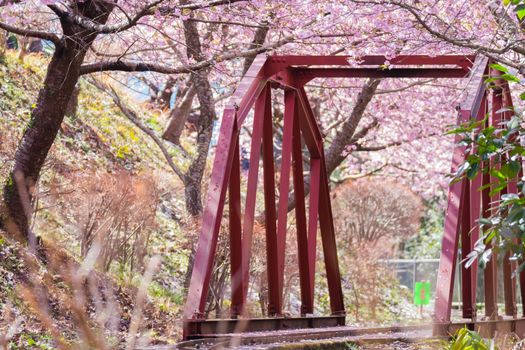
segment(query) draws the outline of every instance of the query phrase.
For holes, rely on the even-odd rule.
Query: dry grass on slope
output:
[[[38,250],[35,255],[24,245],[14,241],[4,232],[0,233],[0,349],[107,349],[130,348],[140,344],[159,343],[158,335],[178,339],[178,324],[170,315],[158,310],[147,297],[147,289],[160,262],[158,257],[153,257],[146,266],[138,288],[118,286],[104,274],[94,270],[94,257],[97,253],[95,248],[83,262],[78,262],[65,251],[46,241],[39,242]]]

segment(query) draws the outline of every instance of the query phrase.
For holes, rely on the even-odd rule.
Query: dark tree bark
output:
[[[329,176],[343,161],[346,157],[344,153],[345,148],[352,144],[353,137],[361,120],[365,110],[375,93],[380,82],[378,79],[370,79],[365,84],[359,94],[355,105],[349,118],[343,123],[341,128],[332,142],[325,155],[327,172]]]
[[[0,63],[4,62],[7,46],[7,32],[3,30],[0,30]]]
[[[65,115],[73,118],[76,117],[77,112],[78,108],[78,101],[80,92],[80,88],[77,83],[74,89],[70,99],[66,108]]]
[[[166,82],[166,84],[163,88],[159,93],[158,99],[157,103],[163,108],[169,109],[170,107],[170,103],[173,92],[173,90],[176,84],[177,80],[177,79],[173,77],[169,77]]]
[[[355,105],[350,116],[343,123],[335,138],[332,142],[325,155],[326,169],[329,178],[332,173],[346,158],[344,151],[347,147],[355,143],[359,139],[365,136],[368,128],[363,128],[366,132],[361,132],[356,133],[357,128],[369,103],[374,95],[380,82],[380,79],[369,79],[362,88],[359,94]],[[288,211],[295,209],[295,199],[293,193],[290,193],[288,197]],[[305,194],[308,194],[310,190],[310,178],[308,175],[304,180]],[[378,124],[374,121],[374,127]]]
[[[59,130],[69,102],[80,75],[80,68],[85,56],[86,52],[96,38],[96,33],[61,19],[63,34],[62,44],[57,46],[48,67],[43,86],[39,93],[35,109],[32,112],[30,121],[24,133],[15,155],[15,163],[4,189],[4,194],[7,216],[4,221],[4,226],[13,233],[17,233],[23,238],[28,239],[32,237],[29,227],[29,219],[31,211],[32,191],[39,177],[45,160]],[[100,0],[90,0],[92,1],[77,2],[74,9],[80,15],[102,24],[106,22],[113,8],[113,4]]]
[[[191,72],[191,83],[195,90],[200,106],[200,117],[197,126],[197,152],[196,156],[190,165],[183,180],[185,188],[186,209],[191,216],[199,216],[202,212],[202,196],[201,185],[206,163],[207,156],[212,134],[213,122],[216,118],[216,114],[212,88],[208,78],[208,70],[204,69],[197,72]],[[199,33],[195,21],[187,20],[183,22],[184,28],[185,40],[187,47],[187,55],[189,59],[193,59],[198,62],[206,60],[202,50]],[[181,4],[185,5],[189,3],[187,0],[182,0]]]
[[[208,70],[199,70],[201,71],[191,73],[191,83],[200,104],[200,117],[197,126],[198,130],[197,135],[197,156],[188,169],[187,174],[184,180],[186,204],[187,211],[193,216],[200,215],[202,211],[202,196],[201,185],[213,129],[213,123],[216,118],[215,103],[212,90],[208,78]],[[198,62],[206,60],[201,47],[200,38],[195,21],[184,21],[185,36],[188,56]],[[262,46],[266,38],[269,27],[265,26],[257,29],[249,49],[254,49]],[[245,74],[256,55],[246,57],[243,69],[243,75]],[[180,2],[184,4],[188,1],[184,0]],[[189,110],[188,113],[182,113],[187,117]]]
[[[250,45],[249,49],[253,49],[260,48],[264,43],[266,39],[269,30],[269,26],[268,25],[264,25],[264,26],[257,28],[256,33],[255,31],[254,37],[251,44]],[[244,76],[250,67],[254,60],[256,56],[252,56],[250,57],[246,57],[245,61],[244,62],[242,75]]]
[[[180,97],[177,98],[176,104],[170,113],[170,120],[168,126],[163,134],[163,138],[177,145],[181,144],[180,143],[180,138],[184,129],[190,113],[193,101],[196,95],[196,88],[191,84],[184,91],[180,91]]]
[[[43,44],[41,39],[33,39],[35,40],[30,40],[30,41],[27,48],[27,52],[30,53],[39,53],[43,51]]]

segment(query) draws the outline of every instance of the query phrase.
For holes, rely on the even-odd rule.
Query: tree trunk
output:
[[[78,101],[80,92],[80,88],[77,83],[74,89],[66,108],[65,115],[72,118],[75,118],[77,113],[78,105]]]
[[[196,94],[196,90],[193,85],[190,85],[183,95],[178,99],[176,104],[170,114],[170,120],[167,128],[163,135],[163,138],[177,145],[181,144],[180,143],[180,138],[184,129],[186,122],[191,111],[193,101]]]
[[[345,149],[350,145],[358,125],[361,120],[365,110],[375,93],[380,81],[379,79],[370,79],[363,87],[359,94],[355,105],[350,116],[343,124],[326,153],[326,163],[327,173],[330,174],[343,162],[346,157],[344,154]]]
[[[4,199],[6,207],[7,217],[2,220],[6,229],[24,239],[32,238],[29,227],[31,212],[32,193],[40,175],[44,162],[60,128],[69,102],[80,75],[80,67],[84,59],[86,52],[96,38],[97,34],[62,20],[62,27],[64,34],[63,45],[57,47],[49,64],[43,86],[39,93],[35,108],[32,112],[29,123],[15,154],[15,162],[7,183],[4,188]],[[113,6],[101,1],[92,0],[76,4],[75,10],[84,16],[101,23],[105,23]]]
[[[189,172],[185,176],[184,180],[185,194],[185,201],[186,209],[189,214],[194,217],[198,217],[202,212],[203,208],[202,203],[201,183],[202,179],[202,174],[193,174]]]
[[[20,37],[19,40],[19,47],[20,53],[19,51],[18,59],[23,62],[27,53],[27,50],[28,38],[24,37]]]
[[[356,130],[368,105],[375,93],[380,82],[380,79],[369,79],[362,88],[359,94],[355,105],[350,116],[344,122],[326,153],[325,156],[326,167],[328,178],[331,174],[346,158],[348,156],[344,154],[345,149],[355,141],[354,136],[356,136]],[[289,193],[288,200],[288,211],[295,209],[295,198],[293,193]],[[310,188],[310,178],[308,175],[304,180],[304,185],[305,195],[309,194]]]
[[[0,30],[0,63],[4,62],[5,58],[6,51],[7,47],[7,32],[3,30]]]
[[[202,192],[201,185],[213,129],[213,121],[216,119],[215,106],[212,89],[207,76],[209,70],[204,70],[191,73],[190,80],[192,90],[194,89],[200,104],[200,114],[197,126],[197,152],[196,156],[190,165],[185,175],[184,181],[185,191],[185,203],[187,212],[195,218],[201,215],[203,209],[202,204]],[[205,60],[202,50],[199,33],[195,21],[183,20],[185,38],[188,58],[197,61],[201,61]],[[196,249],[195,240],[191,244],[190,259],[185,276],[184,286],[188,286],[193,270],[194,257]],[[181,6],[190,2],[187,0],[180,0]],[[190,96],[192,101],[194,96]]]
[[[165,86],[164,87],[159,93],[158,99],[157,102],[161,108],[164,108],[169,109],[170,107],[171,98],[173,94],[173,90],[177,81],[178,80],[173,77],[169,77],[166,82]]]
[[[216,118],[215,103],[211,86],[208,79],[208,69],[197,72],[193,72],[190,77],[192,85],[195,89],[200,106],[200,114],[197,129],[197,152],[196,156],[190,165],[186,174],[185,185],[186,207],[191,216],[196,216],[202,213],[201,185],[203,176],[205,170],[207,157],[212,134],[213,123]],[[202,50],[198,29],[195,21],[187,20],[183,22],[184,28],[185,40],[187,47],[187,55],[189,59],[193,59],[198,62],[205,60]],[[187,4],[188,0],[183,0],[180,4]]]
[[[195,217],[199,216],[203,212],[201,183],[205,169],[213,128],[213,123],[216,118],[215,103],[211,86],[208,79],[208,70],[202,70],[190,74],[191,90],[194,90],[193,94],[197,96],[200,106],[200,114],[197,126],[198,130],[197,137],[197,155],[189,167],[184,180],[185,190],[185,198],[186,208],[189,214]],[[187,48],[187,56],[197,61],[206,60],[202,52],[199,33],[195,21],[183,21],[185,37]],[[185,286],[189,286],[189,283],[193,269],[193,265],[196,246],[195,241],[192,244],[189,262],[184,281]],[[268,27],[258,29],[251,45],[253,47],[258,47],[264,43],[268,31]],[[243,72],[243,76],[249,67],[255,56],[246,58]],[[193,100],[193,96],[185,96],[185,100]],[[191,103],[187,111],[184,115],[187,119]],[[181,0],[182,5],[187,4],[188,0]],[[186,94],[193,93],[189,90]]]
[[[261,47],[264,43],[266,39],[269,29],[269,24],[267,23],[263,23],[263,26],[259,27],[256,31],[254,35],[254,37],[251,44],[250,45],[249,49],[255,49]],[[254,60],[256,56],[251,56],[245,58],[243,66],[243,70],[242,75],[244,76],[247,72]]]

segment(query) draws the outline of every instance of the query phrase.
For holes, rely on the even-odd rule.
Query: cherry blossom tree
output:
[[[207,152],[200,151],[196,161],[192,163],[196,168],[190,170],[191,176],[187,176],[187,191],[197,191],[195,208],[200,211],[200,190],[194,190],[200,184],[210,139],[212,122],[215,116],[212,93],[206,72],[214,63],[241,57],[251,57],[258,53],[286,43],[290,38],[279,41],[268,47],[259,47],[240,52],[235,48],[209,58],[201,52],[196,22],[191,19],[191,12],[242,1],[235,0],[211,1],[200,4],[195,4],[184,1],[177,3],[159,0],[148,3],[129,1],[119,3],[102,0],[87,1],[52,1],[28,2],[24,4],[11,5],[3,16],[6,20],[0,23],[1,29],[23,36],[33,37],[52,42],[56,49],[49,64],[43,88],[40,93],[28,127],[16,152],[14,167],[4,191],[7,218],[3,220],[3,225],[25,237],[30,238],[28,218],[31,211],[31,194],[41,171],[43,163],[60,127],[67,106],[79,77],[83,75],[108,71],[152,71],[164,74],[190,74],[201,106],[201,127],[204,131],[197,144]],[[143,43],[152,42],[158,44],[153,38],[169,36],[160,24],[166,20],[175,21],[182,19],[183,33],[187,47],[187,57],[179,56],[175,61],[179,61],[178,66],[172,61],[159,65],[158,56],[145,54],[153,51],[152,46]],[[28,10],[35,10],[35,16],[25,16]],[[142,43],[135,51],[134,46],[139,39]],[[150,29],[144,34],[142,26]]]
[[[504,62],[511,60],[521,44],[514,36],[500,54],[480,49],[499,45],[508,35],[502,25],[502,4],[482,4],[468,0],[460,3],[422,1],[411,3],[392,0],[317,1],[221,0],[192,2],[168,0],[134,1],[85,0],[69,1],[48,0],[17,2],[4,0],[0,16],[0,28],[15,34],[47,40],[55,45],[55,52],[50,62],[43,88],[17,153],[11,177],[3,192],[9,220],[25,237],[29,236],[27,215],[31,209],[31,193],[41,171],[42,165],[59,129],[65,110],[79,77],[90,74],[103,74],[125,84],[129,73],[147,81],[160,105],[169,109],[168,99],[177,90],[175,101],[163,137],[176,146],[186,120],[193,114],[197,133],[194,152],[187,170],[174,161],[174,165],[185,185],[188,212],[197,215],[202,209],[200,190],[212,133],[213,121],[218,118],[225,97],[233,91],[255,55],[262,52],[281,54],[346,54],[358,61],[361,55],[382,54],[388,58],[400,54],[455,54],[481,52]],[[450,139],[442,136],[446,126],[454,123],[454,107],[461,97],[463,82],[458,80],[347,80],[319,79],[308,84],[307,89],[315,104],[319,122],[326,136],[327,161],[332,180],[341,181],[349,177],[375,174],[400,177],[424,195],[432,196],[447,185],[443,175],[448,169],[449,152],[435,152],[445,146],[451,146]],[[276,118],[275,125],[278,130],[280,121]],[[444,23],[454,23],[449,29]]]

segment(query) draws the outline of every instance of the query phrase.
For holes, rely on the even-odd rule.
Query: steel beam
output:
[[[294,188],[295,210],[297,238],[298,259],[299,267],[300,286],[302,306],[301,307],[301,315],[313,314],[313,299],[310,293],[310,274],[307,224],[306,219],[305,196],[303,166],[302,142],[299,124],[300,126],[299,106],[295,104],[293,139],[293,149],[292,153],[293,163],[293,178]]]
[[[290,188],[290,175],[294,125],[296,106],[296,96],[295,91],[285,91],[285,104],[284,121],[282,143],[282,148],[281,167],[279,189],[279,199],[277,229],[278,259],[279,293],[281,300],[283,291],[284,279],[285,257],[287,230],[288,200],[288,195]],[[281,314],[282,310],[278,310],[278,314]]]
[[[514,108],[511,91],[507,81],[503,80],[502,82],[504,106],[507,110],[504,112],[505,120],[510,121],[514,115]],[[517,317],[518,312],[516,304],[516,278],[512,276],[511,285],[508,290],[512,290],[512,295],[510,295],[511,300],[511,304],[509,308],[508,313],[512,312],[513,316]],[[523,177],[523,166],[521,166],[517,177],[509,182],[508,189],[508,193],[518,193],[517,181]],[[519,275],[519,281],[522,303],[525,305],[522,300],[525,300],[525,272],[521,272]],[[518,268],[518,263],[514,262],[510,264],[512,272]],[[516,134],[511,137],[511,142],[519,142]],[[514,243],[518,244],[520,243],[520,239],[516,239]]]
[[[236,121],[236,111],[233,109],[226,109],[224,113],[219,137],[220,141],[217,147],[216,153],[209,186],[208,197],[202,221],[202,228],[199,235],[194,264],[184,312],[185,319],[200,318],[204,317],[204,310],[207,298],[216,247],[224,205],[224,201],[233,158],[234,150],[233,144],[238,132]]]
[[[464,195],[466,185],[465,181],[460,181],[450,185],[448,196],[444,231],[436,288],[435,311],[435,317],[438,322],[445,322],[450,320],[453,289],[453,283],[455,274],[458,248],[458,242],[460,234],[460,227],[461,199]],[[456,134],[455,141],[455,146],[453,154],[451,173],[455,173],[459,168],[465,159],[465,147],[460,145],[461,136]],[[460,111],[458,118],[458,126],[470,120],[470,111]]]
[[[267,109],[271,108],[271,89],[269,85],[266,85],[255,102],[254,111],[254,116],[252,134],[252,139],[250,151],[250,161],[247,185],[244,217],[243,222],[242,241],[242,250],[243,254],[242,259],[243,283],[243,306],[245,304],[249,284],[250,264],[252,245],[252,240],[255,212],[259,171],[259,166],[264,124],[264,119],[267,113]]]
[[[241,201],[240,178],[239,137],[237,134],[234,141],[234,151],[229,182],[229,220],[230,242],[231,300],[231,313],[232,317],[236,317],[240,315],[244,307],[244,296],[243,265],[243,256],[246,252],[242,250],[243,246],[241,220]]]
[[[505,300],[505,315],[515,317],[517,316],[516,295],[516,280],[513,276],[513,272],[517,267],[516,263],[512,262],[510,259],[512,255],[510,251],[506,251],[503,260],[504,302]],[[513,114],[512,110],[513,110],[512,100],[508,84],[505,80],[502,79],[501,88],[501,96],[502,112],[498,113],[503,124],[506,124],[511,118]],[[517,184],[517,179],[510,179],[508,183],[507,188],[502,191],[501,194],[508,193],[518,193]],[[508,161],[508,155],[504,154],[502,157],[502,163]],[[516,140],[513,136],[508,140],[512,142]],[[513,239],[514,244],[518,243],[518,239]]]
[[[446,322],[450,321],[453,290],[453,284],[456,267],[458,244],[460,233],[460,221],[462,198],[466,192],[466,181],[460,181],[455,183],[451,184],[448,194],[444,233],[442,244],[436,287],[435,310],[435,318],[436,322]],[[470,74],[470,80],[466,90],[467,94],[464,100],[460,105],[458,114],[457,125],[463,124],[469,121],[473,116],[477,116],[485,93],[484,79],[483,76],[487,69],[488,60],[484,58],[476,58]],[[466,158],[465,152],[466,148],[459,144],[463,136],[457,135],[454,140],[455,145],[452,162],[451,173],[455,173]]]
[[[331,311],[333,315],[340,315],[345,314],[344,301],[341,284],[341,278],[339,268],[334,226],[330,200],[328,178],[324,154],[322,154],[321,159],[320,183],[319,216],[319,220],[324,257],[330,300]]]
[[[222,337],[226,335],[235,333],[258,332],[267,332],[282,330],[305,329],[345,326],[345,316],[325,316],[323,317],[301,317],[291,318],[285,317],[263,318],[241,319],[225,319],[203,320],[190,320],[188,323],[188,338],[191,339]]]
[[[292,71],[297,80],[304,84],[315,78],[465,78],[469,72],[461,68],[393,68],[389,69],[373,68],[293,68]]]
[[[497,274],[495,259],[495,254],[493,254],[484,269],[484,274],[485,316],[492,319],[497,317],[497,298],[496,300],[497,290],[496,278]],[[482,191],[482,209],[483,217],[491,217],[490,205],[491,199],[489,193],[491,188],[487,187],[490,183],[490,175],[487,173],[482,173],[482,186],[486,186]],[[487,245],[487,248],[491,249],[491,245]]]
[[[315,186],[310,185],[309,207],[308,224],[308,260],[309,270],[309,289],[310,299],[313,300],[314,298],[315,271],[316,261],[317,234],[318,226],[319,205],[320,195],[320,190],[319,186],[321,177],[321,159],[310,157],[310,184],[317,184]]]
[[[468,179],[464,179],[465,184],[461,207],[462,209],[461,216],[461,244],[462,260],[466,259],[472,250],[472,243],[470,235],[471,230],[470,221],[470,182]],[[461,267],[462,306],[463,318],[473,318],[475,315],[475,295],[473,295],[473,283],[475,283],[472,273],[472,267],[468,267],[463,263]]]
[[[284,69],[291,66],[362,66],[381,66],[387,63],[392,66],[455,66],[460,67],[467,71],[471,68],[477,56],[470,55],[440,55],[436,56],[420,55],[399,55],[395,57],[388,57],[380,55],[370,55],[357,57],[353,56],[303,56],[286,55],[282,56],[270,56],[269,59],[272,65],[278,68],[270,69],[269,73],[274,73],[275,69]]]
[[[271,90],[267,91],[263,128],[263,141],[262,145],[263,153],[263,167],[265,214],[266,252],[267,270],[268,292],[268,315],[277,315],[282,308],[282,302],[280,294],[279,279],[278,250],[278,241],[276,224],[277,220],[275,197],[275,173],[274,158],[273,135],[273,127],[271,105]]]

